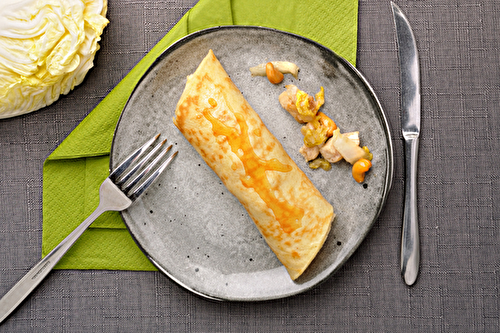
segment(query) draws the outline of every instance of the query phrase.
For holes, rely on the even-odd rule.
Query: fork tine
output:
[[[162,146],[166,143],[167,139],[165,139],[157,145],[144,157],[132,167],[130,171],[129,171],[124,175],[120,177],[117,177],[115,184],[119,186],[125,183],[132,175],[146,164],[151,158],[151,157],[155,155]]]
[[[171,162],[173,159],[178,153],[178,151],[176,151],[166,159],[160,167],[143,182],[140,186],[136,188],[132,194],[128,197],[133,201],[134,200],[142,194],[156,179],[166,168]]]
[[[125,184],[124,188],[122,189],[124,193],[126,193],[130,190],[148,173],[152,170],[165,155],[169,152],[172,147],[172,145],[168,147],[161,153],[148,165],[134,178],[129,182],[130,183]]]
[[[158,134],[146,142],[143,146],[139,148],[131,154],[117,167],[110,173],[109,178],[113,180],[114,180],[121,176],[124,171],[144,153],[147,149],[150,146],[155,142],[160,135],[161,134]]]

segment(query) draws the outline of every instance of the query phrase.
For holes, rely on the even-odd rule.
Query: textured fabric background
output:
[[[500,3],[495,0],[410,0],[397,2],[408,17],[413,27],[420,53],[422,80],[422,125],[418,188],[422,257],[420,278],[412,289],[404,286],[399,273],[399,254],[403,193],[403,156],[399,117],[399,78],[394,30],[389,1],[359,0],[358,66],[372,84],[390,120],[395,156],[395,177],[387,205],[371,232],[355,254],[331,279],[309,292],[282,300],[257,303],[217,303],[206,301],[184,290],[158,272],[58,270],[53,273],[0,328],[0,332],[162,332],[166,331],[271,332],[499,332],[500,240],[499,176],[500,80]],[[42,232],[41,175],[43,161],[55,147],[154,45],[194,3],[190,0],[162,1],[116,1],[111,2],[108,16],[113,23],[105,31],[95,67],[82,85],[53,105],[33,114],[0,121],[0,295],[4,294],[40,257]]]

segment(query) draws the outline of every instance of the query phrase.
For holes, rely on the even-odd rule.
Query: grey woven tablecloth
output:
[[[399,272],[399,256],[403,195],[403,155],[399,116],[399,79],[394,29],[389,1],[359,0],[358,67],[373,86],[389,119],[394,146],[395,170],[393,186],[384,210],[366,239],[347,263],[328,281],[305,293],[281,300],[256,303],[217,303],[204,300],[183,289],[158,272],[58,270],[54,272],[0,328],[0,332],[158,332],[165,331],[280,332],[500,332],[500,321],[499,171],[500,159],[500,3],[496,0],[402,0],[397,2],[411,21],[420,51],[422,82],[422,125],[418,185],[421,245],[421,273],[416,285],[411,288],[405,287]],[[106,28],[94,68],[82,85],[50,107],[28,115],[0,121],[0,296],[5,293],[40,257],[42,225],[42,164],[45,158],[194,3],[190,0],[162,1],[112,1],[107,15],[113,23]]]

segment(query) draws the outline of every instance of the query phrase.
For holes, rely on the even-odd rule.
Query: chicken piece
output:
[[[299,150],[299,151],[306,160],[306,161],[310,161],[316,159],[319,155],[321,147],[323,147],[323,144],[311,147],[309,147],[304,144]]]
[[[308,121],[306,121],[301,119],[300,115],[298,112],[296,105],[296,94],[298,90],[298,88],[294,85],[286,85],[286,90],[280,94],[278,98],[280,103],[282,107],[292,115],[296,121],[300,123],[304,123]]]
[[[320,149],[319,151],[323,157],[324,158],[330,163],[334,163],[338,162],[344,158],[342,156],[333,145],[334,141],[335,140],[329,139]],[[355,132],[344,133],[343,135],[352,141],[357,145],[359,146],[360,142],[359,136],[359,132],[357,131]]]
[[[330,138],[323,146],[319,151],[325,160],[326,160],[331,163],[336,163],[343,159],[342,155],[337,151],[333,145],[333,142]]]
[[[317,112],[324,102],[324,96],[323,87],[321,90],[316,96],[316,100],[311,96],[300,90],[294,85],[286,85],[286,90],[278,96],[279,101],[282,107],[287,111],[300,123],[306,123],[314,120]]]

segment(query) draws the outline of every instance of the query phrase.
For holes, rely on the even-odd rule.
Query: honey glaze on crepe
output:
[[[202,112],[206,119],[212,123],[212,128],[214,135],[219,136],[221,135],[226,137],[232,152],[238,156],[244,167],[246,174],[240,178],[243,185],[248,188],[253,188],[262,200],[267,204],[274,214],[284,232],[289,233],[295,230],[301,226],[301,220],[304,214],[304,210],[300,208],[292,206],[286,201],[280,201],[275,192],[272,188],[266,176],[266,171],[271,171],[290,172],[293,168],[289,165],[283,164],[276,159],[264,160],[257,155],[250,142],[248,131],[248,126],[245,122],[242,115],[235,114],[236,119],[240,129],[239,131],[234,127],[229,127],[213,116],[210,112],[210,108],[206,108]],[[213,108],[217,106],[217,101],[208,99]]]
[[[231,80],[211,50],[194,73],[188,77],[185,89],[177,105],[174,123],[205,161],[219,177],[227,188],[240,202],[245,208],[270,247],[287,270],[291,278],[295,279],[302,274],[321,248],[329,232],[334,215],[333,208],[321,195],[311,182],[286,153],[277,139],[271,134]]]

